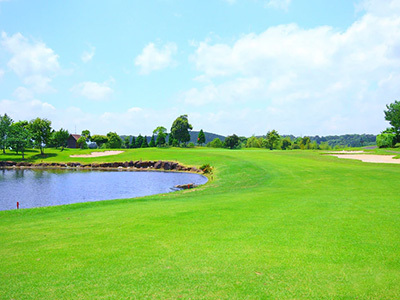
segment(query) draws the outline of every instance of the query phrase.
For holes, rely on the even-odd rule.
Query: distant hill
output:
[[[225,136],[220,135],[212,133],[206,132],[204,132],[205,136],[206,144],[216,138],[218,138],[222,141],[226,140],[225,139]],[[197,140],[199,132],[200,131],[190,131],[189,133],[191,138],[190,141],[191,142],[195,144],[197,144]],[[146,137],[148,142],[149,143],[151,139],[151,135]],[[124,140],[128,135],[121,135],[120,137]],[[137,137],[136,135],[135,138]],[[131,137],[130,140],[131,142]],[[167,140],[168,142],[168,137]]]
[[[218,138],[222,141],[226,140],[225,139],[225,136],[220,135],[212,133],[206,132],[204,132],[205,136],[206,144],[216,138]],[[190,134],[191,138],[190,142],[197,143],[197,139],[198,137],[199,131],[191,131]]]

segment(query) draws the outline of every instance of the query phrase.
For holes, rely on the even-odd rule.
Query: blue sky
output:
[[[104,134],[112,130],[122,134],[149,134],[158,126],[162,125],[169,129],[174,119],[182,114],[187,114],[194,129],[223,134],[261,135],[275,128],[280,134],[309,135],[320,135],[354,133],[378,133],[388,126],[383,114],[386,105],[400,98],[400,0],[325,0],[230,0],[196,1],[173,0],[135,1],[89,1],[0,0],[0,114],[8,113],[14,120],[31,119],[38,116],[50,119],[55,129],[65,128],[72,132],[88,129],[93,133]]]

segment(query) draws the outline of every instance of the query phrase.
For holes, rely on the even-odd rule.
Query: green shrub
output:
[[[195,146],[193,142],[191,142],[186,146],[189,148],[194,148]]]
[[[320,147],[321,150],[330,150],[331,148],[328,142],[321,142]]]
[[[208,174],[206,173],[211,174],[212,172],[212,168],[209,164],[205,164],[201,166],[200,169],[201,170],[205,173]]]
[[[394,147],[396,142],[396,135],[392,133],[382,133],[377,136],[376,141],[378,147],[381,148]]]
[[[223,143],[222,142],[219,138],[215,138],[215,139],[207,144],[207,147],[217,148],[221,148],[223,147]]]

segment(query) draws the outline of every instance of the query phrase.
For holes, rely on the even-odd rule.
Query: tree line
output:
[[[6,114],[0,116],[0,148],[5,155],[7,149],[11,149],[18,154],[21,153],[23,160],[24,158],[25,150],[29,148],[38,148],[43,156],[45,147],[60,148],[62,152],[66,146],[70,134],[67,130],[62,128],[56,132],[51,126],[51,121],[46,119],[37,118],[30,121],[22,121],[14,122],[12,118]],[[91,135],[90,130],[83,130],[80,137],[77,141],[77,145],[82,149],[87,148],[105,148],[109,149],[122,148],[137,148],[173,146],[177,147],[188,146],[187,144],[190,140],[189,130],[193,128],[189,123],[187,115],[181,115],[172,124],[170,133],[167,133],[167,129],[162,126],[158,126],[154,131],[149,144],[147,141],[147,137],[140,135],[136,137],[127,137],[123,140],[116,132],[110,132],[106,135]],[[197,144],[201,146],[205,143],[205,135],[202,129],[198,134]]]
[[[217,138],[207,144],[207,147],[220,148],[238,149],[243,148],[264,148],[272,150],[285,150],[300,149],[304,150],[308,149],[321,150],[327,150],[332,149],[328,142],[317,143],[317,141],[312,141],[310,137],[298,137],[293,139],[289,136],[281,136],[276,130],[272,130],[267,132],[266,136],[261,137],[251,136],[250,138],[242,137],[237,136],[236,134],[226,137],[224,142]]]
[[[375,144],[375,135],[350,135],[319,137],[298,137],[281,135],[275,130],[270,130],[265,136],[259,137],[254,136],[248,137],[240,137],[234,134],[227,137],[222,142],[218,137],[206,144],[207,147],[235,149],[244,148],[259,148],[288,150],[293,149],[316,149],[327,150],[340,147],[349,146],[354,147]],[[0,148],[4,154],[10,148],[24,157],[25,150],[29,148],[38,148],[43,156],[45,147],[61,148],[61,152],[67,145],[67,141],[70,135],[69,131],[62,128],[57,131],[51,128],[51,120],[37,118],[30,121],[22,121],[14,122],[9,115],[0,115]],[[110,132],[106,135],[91,135],[90,130],[83,130],[77,143],[80,148],[99,148],[106,149],[129,148],[165,147],[169,146],[178,147],[195,147],[194,143],[188,143],[190,139],[190,132],[193,128],[188,119],[188,115],[181,115],[173,122],[169,134],[164,126],[155,127],[149,143],[147,136],[128,136],[123,139],[115,132]],[[400,140],[400,102],[396,101],[386,106],[385,119],[392,125],[376,137],[376,142],[379,147],[394,147]],[[201,146],[205,144],[205,134],[201,129],[197,138],[197,145]]]

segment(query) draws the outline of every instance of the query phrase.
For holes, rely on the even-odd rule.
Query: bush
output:
[[[218,148],[223,148],[223,144],[221,140],[219,138],[215,138],[215,139],[207,144],[207,147]]]
[[[226,137],[226,138],[223,145],[226,148],[233,149],[238,148],[239,145],[240,147],[240,141],[238,136],[234,134],[233,135]]]
[[[328,142],[321,142],[320,147],[321,150],[330,150],[331,148]]]
[[[195,146],[193,142],[191,142],[186,146],[189,148],[194,148]]]
[[[211,174],[212,172],[212,168],[209,164],[205,164],[201,166],[200,169],[201,170],[205,173],[208,174],[206,173]]]
[[[378,135],[376,139],[377,145],[380,148],[394,147],[396,142],[396,135],[392,133],[382,133]]]
[[[178,140],[176,139],[172,139],[172,146],[175,147],[179,147],[180,146]]]

